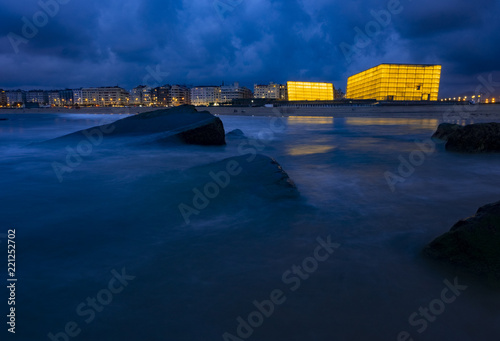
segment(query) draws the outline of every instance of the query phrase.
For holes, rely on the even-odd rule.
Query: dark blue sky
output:
[[[254,83],[283,82],[290,80],[328,81],[345,90],[348,76],[381,63],[438,63],[443,65],[441,96],[473,92],[481,83],[478,76],[500,82],[500,2],[493,0],[419,0],[362,1],[294,0],[84,0],[4,0],[0,14],[0,88],[53,88],[118,85],[128,89],[142,83],[152,85],[168,83],[183,83],[191,85],[206,85],[237,81],[251,88]],[[25,19],[40,26],[30,30]],[[44,15],[40,3],[48,4]]]

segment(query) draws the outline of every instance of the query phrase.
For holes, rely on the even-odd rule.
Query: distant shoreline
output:
[[[487,118],[500,119],[500,104],[463,105],[425,105],[405,106],[401,105],[387,106],[348,106],[326,107],[278,107],[274,108],[260,107],[197,107],[198,112],[206,110],[215,115],[248,116],[331,116],[339,117],[360,116],[370,117],[372,116],[389,115],[393,117],[436,118],[450,117],[451,118]],[[115,114],[120,115],[129,114],[137,114],[145,112],[163,109],[164,108],[137,107],[127,108],[84,108],[78,109],[56,108],[12,109],[0,109],[0,115],[5,114]]]

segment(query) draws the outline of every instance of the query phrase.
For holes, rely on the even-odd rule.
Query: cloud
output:
[[[60,7],[59,11],[28,43],[19,45],[19,54],[15,52],[6,36],[11,32],[21,35],[23,15],[31,20],[41,8],[35,0],[6,3],[0,15],[0,60],[3,66],[0,72],[1,87],[12,88],[36,86],[50,88],[109,85],[118,85],[129,88],[141,83],[147,73],[146,68],[158,68],[169,74],[164,83],[184,83],[193,85],[237,81],[250,87],[255,83],[282,82],[293,79],[331,81],[338,87],[345,88],[347,76],[381,63],[391,62],[424,63],[438,63],[443,65],[443,94],[461,91],[465,87],[473,87],[479,74],[500,71],[497,61],[499,54],[499,22],[495,18],[500,10],[500,6],[495,0],[479,0],[472,4],[465,0],[421,1],[400,0],[402,12],[391,16],[390,24],[381,28],[366,47],[361,49],[347,62],[340,46],[341,42],[354,46],[358,28],[363,31],[370,22],[376,21],[373,13],[387,10],[389,2],[355,0],[346,2],[319,0],[312,2],[304,0],[256,0],[252,1],[218,0],[186,0],[160,1],[102,0],[72,1]]]

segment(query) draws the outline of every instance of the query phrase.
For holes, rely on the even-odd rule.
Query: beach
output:
[[[263,107],[197,107],[198,111],[207,110],[215,115],[260,116],[323,116],[346,117],[352,116],[359,117],[375,117],[380,116],[448,119],[491,118],[493,119],[500,118],[500,104],[455,105],[435,104],[428,105],[391,105],[369,106],[352,106],[344,105],[325,107],[314,106],[308,107],[301,106]],[[49,113],[64,114],[139,114],[145,112],[163,109],[165,108],[141,107],[96,107],[90,108],[71,109],[67,108],[46,108],[24,109],[0,109],[0,115],[5,114],[45,114]]]

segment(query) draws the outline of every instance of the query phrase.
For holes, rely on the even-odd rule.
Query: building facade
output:
[[[22,105],[27,102],[26,101],[26,92],[21,90],[16,90],[12,91],[6,91],[7,103],[8,106],[13,106]]]
[[[170,87],[169,85],[165,85],[163,86],[157,87],[151,90],[151,100],[153,105],[162,106],[171,106]]]
[[[220,98],[221,103],[229,103],[234,99],[244,99],[253,98],[253,94],[251,90],[245,87],[240,87],[239,83],[235,82],[234,84],[230,85],[225,85],[221,86],[221,100]]]
[[[74,89],[72,90],[73,96],[73,103],[76,104],[80,105],[84,104],[83,95],[82,89]]]
[[[5,91],[1,89],[0,90],[0,106],[7,106],[7,96]]]
[[[49,102],[48,96],[48,92],[47,91],[39,90],[31,90],[26,93],[26,103],[37,103],[40,105],[47,105]]]
[[[190,90],[187,86],[181,85],[171,85],[170,90],[171,105],[173,106],[177,106],[186,104],[190,104]]]
[[[140,85],[130,91],[130,104],[149,106],[153,105],[152,104],[152,99],[151,92],[152,88],[147,86],[141,85]]]
[[[207,106],[216,104],[220,103],[221,95],[221,88],[217,86],[198,86],[191,88],[191,104],[197,106]]]
[[[352,76],[348,78],[346,98],[353,99],[369,99],[395,101],[437,101],[439,90],[441,71],[441,65],[409,64],[382,64]]]
[[[288,101],[288,91],[287,86],[286,84],[282,84],[281,86],[280,84],[280,100]]]
[[[310,82],[301,82],[289,81],[287,83],[288,101],[330,101],[334,100],[334,87],[332,83]]]
[[[267,85],[263,85],[255,84],[254,87],[254,98],[265,99],[286,100],[286,86],[281,84],[276,84],[271,82]]]
[[[74,97],[74,90],[70,89],[66,89],[64,90],[60,90],[59,93],[60,100],[62,105],[71,105],[75,104]]]
[[[113,106],[119,106],[128,105],[129,101],[130,101],[129,94],[125,89],[118,87],[102,87],[98,88],[82,88],[82,103],[85,105]]]
[[[49,105],[54,106],[60,106],[62,103],[59,91],[47,91],[48,103]],[[68,102],[67,104],[69,104]]]

